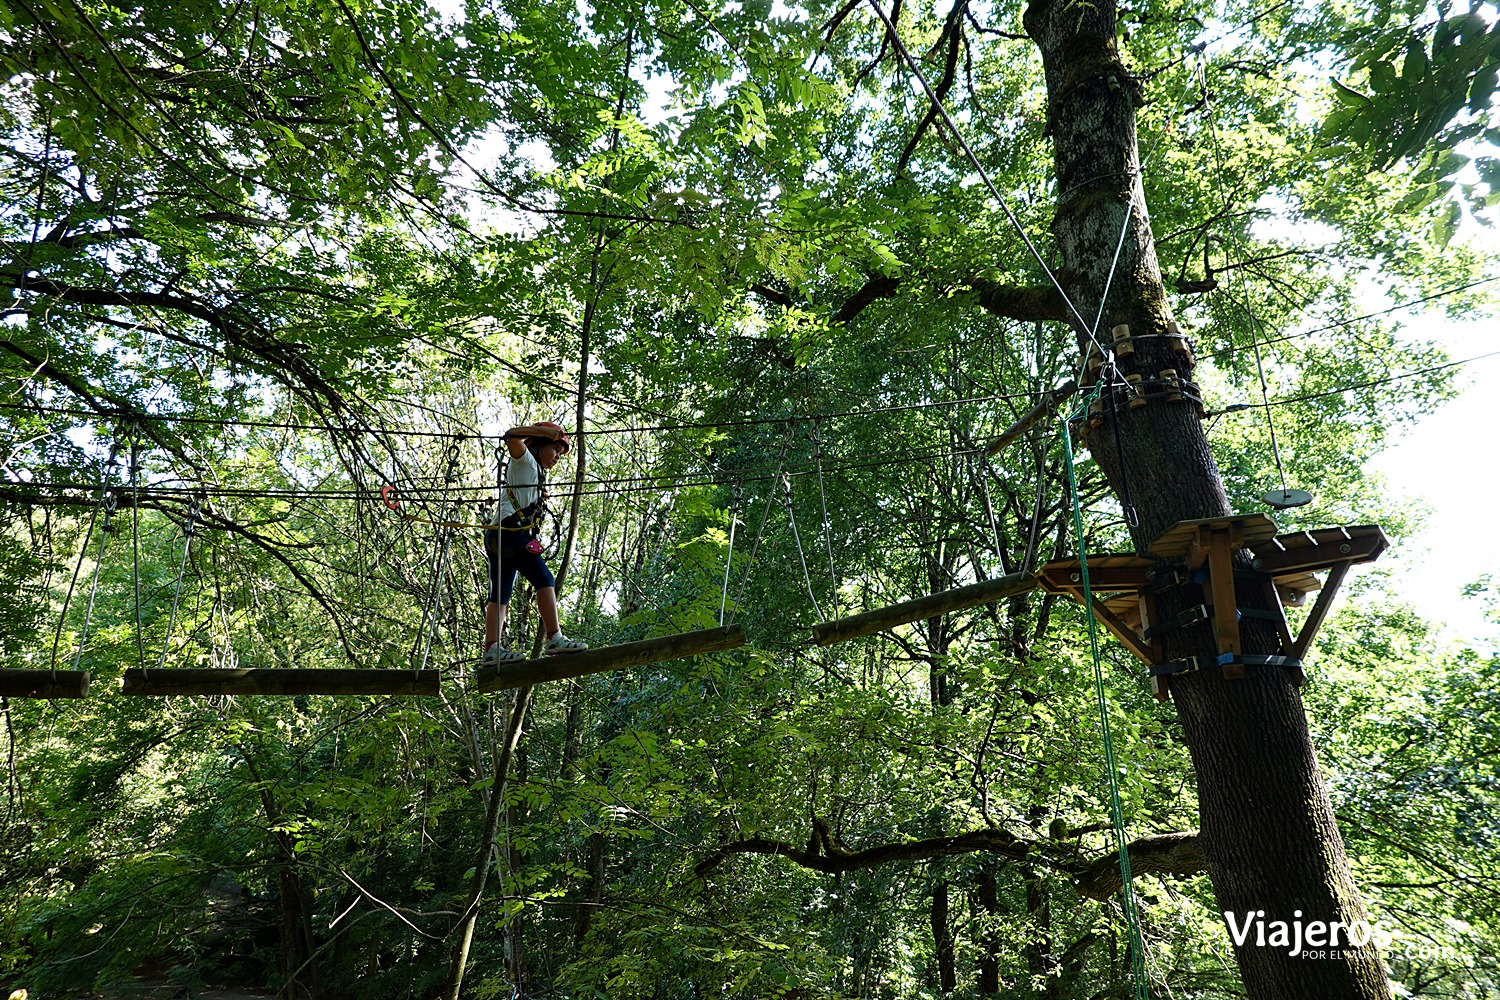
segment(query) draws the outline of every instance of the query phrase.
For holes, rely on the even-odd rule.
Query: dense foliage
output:
[[[944,132],[870,13],[858,5],[505,3],[436,11],[419,2],[104,4],[21,0],[0,7],[3,261],[0,668],[88,668],[93,692],[82,702],[6,700],[7,785],[0,847],[0,985],[46,996],[229,984],[317,997],[445,996],[461,916],[489,865],[464,996],[1098,997],[1129,995],[1126,919],[1107,883],[1112,829],[1087,625],[1074,604],[1036,592],[829,649],[806,643],[814,623],[1074,555],[1072,509],[1082,507],[1090,552],[1124,550],[1123,509],[1083,455],[1075,498],[1056,420],[990,459],[982,445],[1080,364],[1070,330],[1030,312],[1043,272]],[[1422,142],[1332,143],[1359,97],[1328,83],[1327,66],[1356,67],[1381,94],[1430,70],[1390,71],[1397,34],[1370,45],[1363,13],[1332,7],[1152,0],[1121,11],[1121,44],[1137,74],[1145,196],[1177,309],[1202,358],[1215,455],[1238,510],[1279,482],[1268,411],[1289,483],[1317,484],[1318,504],[1279,516],[1284,530],[1378,521],[1399,541],[1420,519],[1369,479],[1366,460],[1451,390],[1441,351],[1403,338],[1388,305],[1433,296],[1456,315],[1482,308],[1483,257],[1461,225],[1493,199],[1487,175],[1450,187],[1451,162],[1398,163]],[[1306,704],[1357,878],[1375,915],[1400,934],[1386,955],[1392,976],[1412,996],[1479,997],[1500,993],[1497,664],[1445,644],[1369,575],[1323,630]],[[709,627],[725,608],[751,637],[745,649],[537,687],[512,756],[516,697],[474,693],[484,569],[477,524],[495,491],[497,431],[535,417],[583,427],[575,472],[554,476],[552,532],[568,631],[599,644]],[[1073,193],[1054,189],[1039,61],[1011,7],[902,5],[900,27],[1020,223],[1039,242]],[[1129,838],[1187,837],[1196,827],[1193,771],[1170,705],[1152,701],[1136,660],[1106,642],[1102,674]],[[1189,865],[1136,879],[1152,995],[1234,998],[1242,992],[1206,877]],[[439,666],[441,698],[147,699],[117,693],[125,668]],[[1474,58],[1442,77],[1483,120],[1494,75],[1476,23],[1430,43]],[[483,820],[496,791],[503,797],[493,846]]]

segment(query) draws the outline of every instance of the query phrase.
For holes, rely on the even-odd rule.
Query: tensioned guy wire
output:
[[[1093,337],[1091,328],[1079,312],[1008,204],[1000,194],[983,166],[964,138],[942,102],[934,92],[921,69],[907,49],[893,21],[875,0],[868,0],[870,6],[888,30],[892,43],[927,96],[957,143],[964,152],[984,184],[1062,299],[1081,330]],[[1107,353],[1100,347],[1101,354]]]

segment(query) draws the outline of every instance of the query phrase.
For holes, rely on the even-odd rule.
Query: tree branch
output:
[[[840,324],[847,324],[865,308],[877,299],[894,297],[901,279],[879,275],[870,277],[855,294],[845,301],[833,318],[833,322]]]
[[[1052,321],[1067,322],[1071,316],[1066,303],[1055,287],[1049,286],[1022,287],[1002,284],[983,278],[973,278],[968,282],[978,304],[985,309],[1002,317],[1024,321]]]
[[[1132,875],[1136,877],[1148,874],[1171,875],[1183,877],[1199,874],[1205,871],[1205,863],[1196,832],[1178,832],[1140,838],[1127,845]],[[1111,851],[1088,865],[1077,876],[1077,887],[1081,896],[1104,902],[1120,891],[1123,883],[1117,853]]]
[[[815,818],[813,832],[805,849],[786,842],[754,837],[724,845],[695,865],[695,873],[701,877],[707,875],[735,854],[769,854],[783,856],[803,867],[829,874],[866,869],[898,861],[916,861],[986,851],[1016,860],[1027,858],[1030,845],[1000,828],[984,828],[961,835],[882,845],[850,853],[832,840],[823,821]]]
[[[1103,902],[1119,891],[1122,884],[1117,855],[1113,850],[1088,863],[1069,864],[1046,858],[1037,849],[1038,845],[1021,839],[1000,828],[984,828],[959,835],[887,844],[852,852],[843,848],[829,833],[826,822],[814,816],[812,832],[805,848],[783,841],[754,837],[723,845],[695,865],[695,874],[704,878],[735,854],[765,854],[781,856],[803,867],[828,874],[867,869],[894,862],[927,860],[983,851],[1017,861],[1030,860],[1076,876],[1079,895]],[[1133,876],[1155,874],[1185,877],[1203,873],[1205,864],[1196,832],[1179,832],[1140,838],[1128,844]]]

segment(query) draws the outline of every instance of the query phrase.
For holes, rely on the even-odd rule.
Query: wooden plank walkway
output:
[[[746,642],[744,628],[738,624],[597,648],[584,651],[481,667],[477,674],[477,687],[482,692],[491,692],[691,656],[737,648]]]
[[[437,696],[441,674],[435,670],[312,668],[179,668],[145,669],[133,668],[125,671],[122,688],[124,695],[158,697],[182,695],[256,695],[279,696],[320,695]]]
[[[1036,588],[1038,582],[1031,573],[1019,573],[944,591],[818,625],[812,629],[814,642],[821,647],[886,630],[897,626],[980,605],[1028,592]]]

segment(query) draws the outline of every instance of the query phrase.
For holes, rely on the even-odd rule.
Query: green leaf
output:
[[[1448,203],[1443,213],[1433,223],[1433,234],[1440,246],[1446,247],[1451,241],[1456,232],[1462,217],[1462,208],[1455,200]]]
[[[1431,64],[1426,50],[1419,39],[1414,38],[1408,43],[1402,67],[1401,78],[1403,83],[1412,86],[1420,83],[1426,78]]]
[[[1335,89],[1335,95],[1342,103],[1354,107],[1365,107],[1371,104],[1371,98],[1343,83],[1336,78],[1330,77]]]

